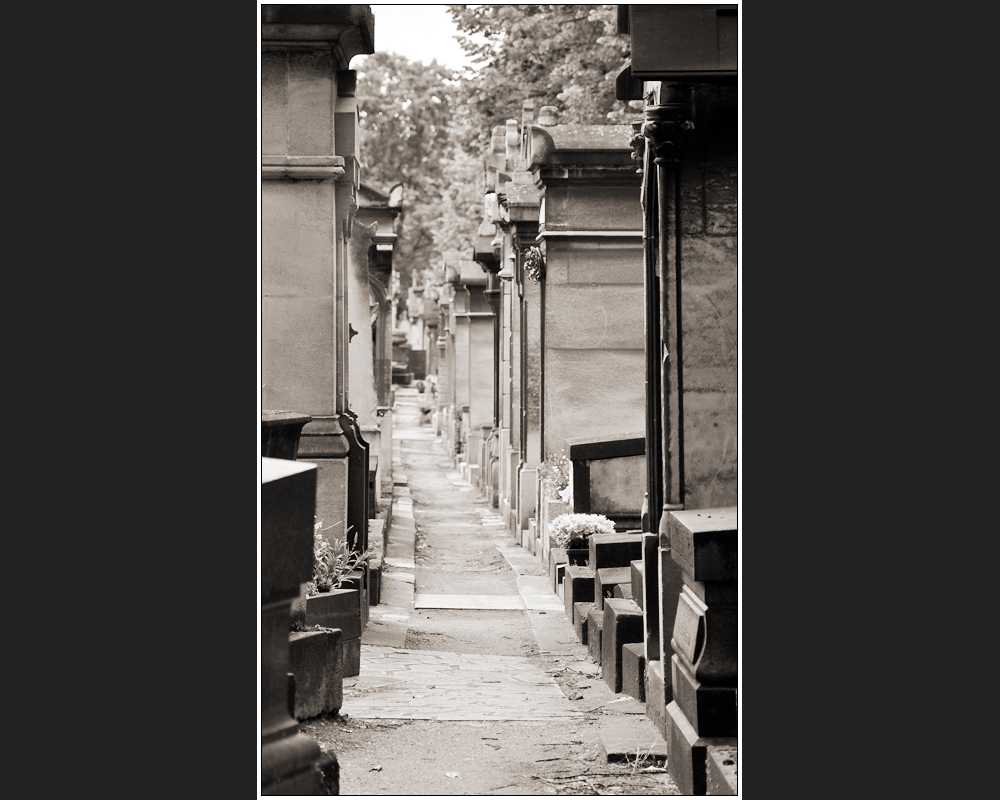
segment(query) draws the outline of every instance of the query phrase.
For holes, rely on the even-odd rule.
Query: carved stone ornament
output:
[[[526,253],[523,262],[525,274],[537,284],[544,275],[544,259],[540,250],[538,247],[530,247]]]
[[[631,122],[632,132],[628,142],[633,151],[631,156],[632,160],[638,162],[639,167],[636,172],[642,175],[645,149],[645,137],[642,132],[643,121],[640,120]]]
[[[688,113],[687,106],[677,105],[647,107],[645,113],[646,118],[641,127],[641,133],[648,141],[654,161],[657,165],[676,163],[682,150],[695,126],[692,120],[686,118]]]

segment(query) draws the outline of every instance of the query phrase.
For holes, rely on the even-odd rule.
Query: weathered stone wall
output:
[[[695,90],[695,133],[685,154],[681,176],[683,244],[682,257],[683,304],[682,309],[685,507],[692,508],[727,506],[737,504],[738,436],[738,262],[737,200],[738,196],[738,140],[736,88],[702,85]]]
[[[640,238],[584,239],[567,242],[556,238],[546,241],[546,262],[544,355],[545,413],[544,435],[546,455],[558,454],[565,447],[566,439],[644,429],[645,409],[642,246]],[[635,227],[640,211],[637,188],[632,194],[630,227]]]
[[[334,284],[335,254],[334,231],[331,221],[336,214],[334,181],[282,181],[268,180],[261,183],[262,338],[263,408],[294,410],[314,416],[335,414],[336,357],[330,338],[334,323]]]

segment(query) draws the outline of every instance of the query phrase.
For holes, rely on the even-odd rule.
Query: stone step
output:
[[[636,603],[630,600],[605,598],[603,613],[601,663],[605,682],[616,693],[622,692],[622,645],[633,643],[642,643],[644,638],[643,615]]]
[[[614,585],[631,582],[630,567],[616,567],[614,568],[598,568],[594,574],[594,602],[599,609],[603,609],[603,602],[605,598],[613,597]]]
[[[589,565],[595,569],[620,567],[629,568],[631,561],[642,558],[642,547],[643,533],[625,534],[596,534],[590,537],[589,544],[590,549],[589,558]]]
[[[568,557],[564,548],[552,547],[549,551],[548,573],[552,581],[553,592],[558,592],[558,586],[563,581],[565,574],[565,566],[568,562]]]
[[[644,580],[645,568],[643,559],[640,559],[631,561],[631,598],[638,604],[640,608],[644,608]]]
[[[645,702],[645,657],[644,652],[645,646],[643,642],[625,644],[622,648],[622,693],[641,701]]]
[[[707,779],[706,794],[710,796],[738,796],[738,747],[709,747],[707,751]]]
[[[647,661],[645,673],[645,692],[646,714],[665,740],[668,734],[666,716],[666,705],[672,701],[672,688],[669,683],[669,677],[665,683],[662,663],[659,659]]]
[[[631,584],[625,583],[621,584],[614,584],[613,597],[617,599],[627,599],[634,600]]]
[[[604,616],[603,612],[595,607],[588,612],[587,619],[587,627],[588,649],[591,658],[597,665],[602,665],[602,628],[604,620]]]
[[[567,618],[572,619],[574,604],[580,602],[594,602],[594,572],[588,568],[570,565],[566,569],[566,574],[563,582],[564,592],[564,606]]]
[[[588,630],[587,621],[590,611],[594,609],[594,603],[579,602],[574,604],[573,616],[572,620],[576,634],[582,644],[588,644]]]
[[[727,748],[738,747],[737,737],[700,737],[688,721],[674,700],[666,706],[667,726],[667,740],[670,753],[670,775],[682,795],[705,795],[707,791],[707,750],[712,747]]]
[[[637,724],[635,720],[626,718],[612,718],[603,721],[598,732],[601,747],[608,762],[634,761],[638,753],[640,759],[644,759],[646,766],[662,765],[667,756],[667,743],[648,721],[643,724]]]

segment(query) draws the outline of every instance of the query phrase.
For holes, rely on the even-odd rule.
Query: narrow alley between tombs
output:
[[[396,386],[393,439],[394,490],[379,605],[373,605],[361,641],[360,675],[344,678],[341,712],[301,722],[300,729],[338,759],[342,795],[597,795],[658,795],[679,793],[665,768],[665,743],[639,700],[612,691],[577,636],[541,562],[513,542],[499,515],[462,475],[445,452],[442,439],[420,415],[416,389]]]

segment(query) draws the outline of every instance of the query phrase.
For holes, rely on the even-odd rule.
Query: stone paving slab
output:
[[[415,595],[414,608],[423,609],[464,609],[487,610],[523,610],[527,607],[520,595],[436,595],[419,593]]]
[[[361,678],[344,682],[344,702],[340,712],[359,719],[423,719],[447,721],[471,720],[475,721],[577,719],[582,716],[551,677],[527,659],[512,656],[476,655],[361,645]]]
[[[564,614],[563,602],[556,596],[550,593],[546,594],[521,594],[525,607],[529,610],[559,612]]]
[[[602,720],[599,732],[600,743],[608,762],[623,761],[630,758],[634,760],[637,756],[660,761],[667,759],[667,744],[650,720],[625,719],[620,717]]]

